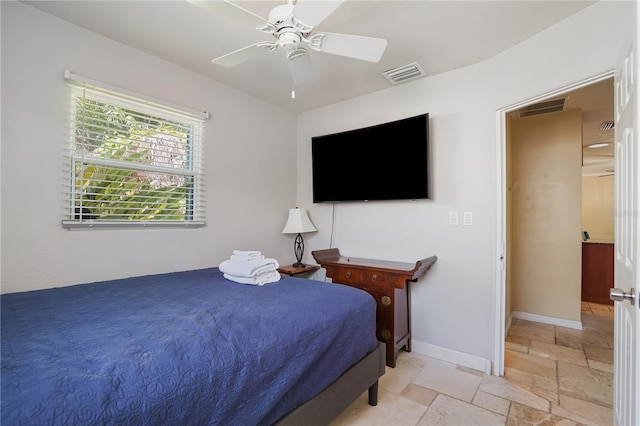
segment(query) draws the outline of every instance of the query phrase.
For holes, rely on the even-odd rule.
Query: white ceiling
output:
[[[313,51],[311,55],[320,79],[309,86],[297,88],[297,99],[291,100],[292,81],[283,51],[275,50],[268,56],[231,68],[210,64],[211,59],[270,37],[252,28],[181,0],[172,1],[24,1],[30,5],[87,29],[176,64],[294,112],[302,112],[390,87],[382,72],[417,61],[429,76],[483,61],[515,45],[590,5],[594,1],[550,1],[546,0],[492,1],[372,1],[345,0],[316,30],[384,38],[389,42],[380,62],[374,63]],[[263,17],[282,1],[236,1],[245,8]]]
[[[379,63],[373,63],[329,54],[309,51],[320,78],[311,85],[296,88],[296,99],[291,99],[292,80],[283,52],[277,49],[266,56],[232,68],[224,68],[209,61],[214,58],[270,37],[248,26],[189,3],[185,0],[161,1],[66,1],[23,1],[39,9],[94,32],[176,64],[296,113],[306,111],[390,87],[382,72],[417,61],[429,76],[477,63],[494,56],[590,5],[595,1],[512,0],[508,1],[445,1],[423,0],[402,1],[346,0],[314,30],[385,38],[389,43]],[[581,108],[583,112],[584,145],[602,141],[613,142],[613,130],[605,133],[598,130],[602,122],[613,119],[613,83],[609,80],[568,94],[567,108]],[[584,149],[586,172],[600,174],[613,168],[613,153],[612,148],[596,150]],[[264,18],[272,8],[285,2],[272,0],[250,1],[239,0],[234,2]]]

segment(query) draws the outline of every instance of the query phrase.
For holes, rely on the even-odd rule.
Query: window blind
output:
[[[106,85],[102,87],[89,80],[74,76],[67,72],[67,101],[66,146],[63,165],[63,226],[68,228],[85,227],[147,226],[186,226],[196,227],[205,225],[204,172],[203,142],[206,112],[198,114],[159,103],[123,90],[119,91]]]

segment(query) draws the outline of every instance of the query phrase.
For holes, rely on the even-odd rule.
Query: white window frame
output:
[[[68,229],[150,227],[166,227],[195,228],[205,226],[206,210],[204,200],[204,186],[205,182],[203,153],[205,122],[209,117],[209,113],[192,110],[82,77],[67,70],[64,77],[67,82],[67,139],[63,167],[63,189],[62,226]],[[156,162],[148,163],[125,161],[123,159],[101,158],[87,148],[89,142],[77,137],[76,128],[84,122],[76,103],[78,97],[99,102],[138,113],[144,118],[159,118],[159,122],[170,121],[182,125],[187,131],[187,139],[181,138],[175,139],[180,146],[186,160],[171,165],[169,160],[164,160],[168,165]],[[98,217],[102,207],[95,202],[91,205],[93,211],[83,205],[85,188],[78,184],[79,179],[84,184],[83,176],[78,176],[78,170],[85,170],[85,167],[100,167],[155,176],[168,176],[190,182],[183,216],[179,219],[153,216],[142,219],[116,217],[115,220],[105,213],[102,218]],[[159,155],[167,151],[159,151],[158,158],[165,158]],[[117,210],[118,201],[112,202]],[[149,196],[148,202],[152,203],[153,197]],[[125,138],[124,146],[130,141]],[[168,149],[161,146],[160,150]]]

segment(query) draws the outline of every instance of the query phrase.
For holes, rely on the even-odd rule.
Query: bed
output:
[[[370,405],[376,405],[378,379],[384,372],[385,356],[384,345],[377,342],[375,336],[375,302],[367,293],[350,287],[291,277],[263,286],[242,285],[225,279],[217,268],[153,275],[19,293],[1,295],[1,421],[3,425],[26,424],[220,424],[228,425],[327,424],[368,388]]]

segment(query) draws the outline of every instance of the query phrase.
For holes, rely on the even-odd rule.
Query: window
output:
[[[124,93],[86,83],[86,80],[68,79],[69,99],[68,121],[69,148],[65,157],[64,213],[62,222],[64,227],[139,226],[204,226],[202,155],[203,118],[193,114]]]

